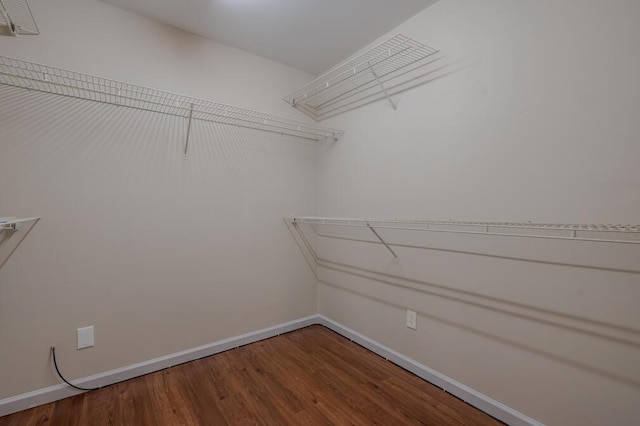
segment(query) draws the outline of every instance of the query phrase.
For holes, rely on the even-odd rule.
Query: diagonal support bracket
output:
[[[17,36],[18,34],[19,28],[15,25],[2,1],[3,0],[0,0],[0,15],[8,28],[9,32],[9,34],[13,36]]]
[[[189,142],[191,126],[193,113],[193,104],[191,104],[188,119],[188,125],[186,139],[185,147],[184,152],[185,159],[186,161],[187,157]]]
[[[29,4],[27,0],[0,0],[0,23],[4,23],[8,30],[6,34],[16,37],[21,34],[39,35],[39,31]]]
[[[394,251],[383,239],[378,233],[370,224],[371,223],[367,223],[366,225],[387,249],[393,256],[394,258],[394,263],[398,263],[399,261],[398,257]]]
[[[374,67],[369,66],[370,70],[372,74],[382,90],[386,98],[392,107],[394,111],[397,111],[397,106],[393,101],[387,90],[384,85],[375,72],[373,68]]]

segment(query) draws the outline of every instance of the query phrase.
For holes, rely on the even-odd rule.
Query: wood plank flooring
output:
[[[321,326],[312,326],[303,329],[83,394],[0,418],[0,426],[21,425],[268,425],[500,425],[498,421],[345,338]]]

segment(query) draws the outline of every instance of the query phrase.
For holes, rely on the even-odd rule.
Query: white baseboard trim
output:
[[[440,373],[322,315],[314,315],[205,345],[79,379],[73,380],[74,384],[83,387],[101,387],[129,379],[239,347],[315,324],[322,325],[349,339],[452,394],[473,406],[512,426],[545,426],[540,423],[515,410]],[[82,393],[64,384],[60,384],[0,400],[0,417],[6,415]]]
[[[471,405],[509,425],[516,426],[544,426],[543,424],[487,396],[468,387],[463,384],[432,369],[391,349],[322,315],[318,315],[318,323],[353,341],[425,380],[441,388]]]
[[[318,324],[318,315],[303,318],[212,343],[134,364],[72,381],[76,385],[82,387],[100,387],[129,379],[218,353],[241,346],[259,341],[311,325]],[[83,392],[76,390],[64,384],[59,384],[0,400],[0,417],[40,405],[66,398]]]

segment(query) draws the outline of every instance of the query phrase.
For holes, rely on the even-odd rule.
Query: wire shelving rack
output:
[[[565,239],[576,240],[640,244],[640,225],[579,224],[512,223],[508,222],[478,222],[423,220],[380,219],[346,218],[318,217],[293,216],[288,219],[294,223],[305,223],[315,225],[325,225],[359,227],[367,227],[375,229],[390,229],[478,234],[525,237]]]
[[[36,221],[40,219],[39,217],[0,217],[0,230],[9,230],[14,231],[18,230],[20,224],[25,222]]]
[[[318,121],[345,103],[372,89],[384,93],[394,110],[396,106],[385,88],[385,83],[390,81],[408,71],[418,68],[427,64],[427,59],[440,51],[401,34],[398,34],[378,44],[345,63],[340,65],[309,83],[295,92],[284,98],[285,101]]]
[[[195,120],[200,120],[293,136],[311,140],[338,139],[343,135],[343,131],[270,114],[173,93],[80,73],[12,58],[0,56],[0,84],[31,90],[158,113]]]

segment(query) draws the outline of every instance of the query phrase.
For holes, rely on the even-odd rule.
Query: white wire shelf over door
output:
[[[0,84],[59,95],[170,115],[248,128],[314,140],[323,140],[327,138],[338,139],[343,135],[343,131],[274,115],[164,91],[38,64],[11,58],[0,56]]]
[[[378,229],[392,229],[422,231],[496,235],[520,237],[551,238],[590,241],[600,241],[621,243],[640,244],[640,225],[573,224],[512,223],[508,222],[473,222],[451,221],[420,220],[380,219],[345,218],[292,216],[288,219],[295,223],[305,223],[315,225],[347,226],[356,227],[368,227]]]
[[[388,96],[383,83],[398,77],[404,72],[427,64],[427,59],[438,52],[438,50],[401,34],[397,34],[354,58],[319,77],[285,98],[286,102],[306,113],[317,121],[338,108],[346,102],[355,99],[360,95],[374,89],[378,88]]]

